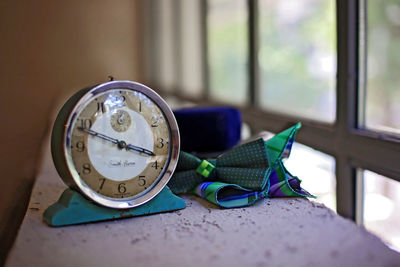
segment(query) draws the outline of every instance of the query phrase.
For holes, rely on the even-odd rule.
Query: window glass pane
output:
[[[366,77],[365,114],[364,122],[366,127],[374,130],[395,132],[400,133],[400,77],[399,73],[400,67],[400,0],[374,0],[372,1],[367,1],[367,30],[366,34],[367,44],[367,56],[366,60],[367,68]]]
[[[248,75],[248,35],[247,24],[248,26],[247,4],[247,0],[210,0],[208,3],[208,19],[207,17],[209,77],[210,81],[210,93],[213,98],[220,101],[241,104],[247,102]]]
[[[331,122],[335,121],[336,103],[335,89],[336,81],[336,39],[335,0],[282,0],[278,1],[272,0],[260,0],[260,42],[259,60],[261,75],[260,88],[260,103],[263,108],[282,113],[292,114],[322,121]]]
[[[181,1],[180,11],[181,23],[181,61],[182,66],[181,83],[178,88],[181,88],[184,94],[191,97],[201,97],[204,87],[202,62],[203,56],[202,43],[201,10],[201,0],[192,0],[190,1]],[[171,64],[167,67],[171,68]]]
[[[302,181],[301,185],[305,190],[318,197],[315,201],[323,203],[328,207],[336,211],[336,187],[335,164],[335,159],[331,156],[313,149],[307,146],[298,143],[294,143],[291,154],[285,164],[288,170],[294,175],[299,177]]]
[[[367,170],[363,172],[364,182],[364,211],[363,215],[364,219],[364,224],[366,228],[380,237],[390,246],[400,252],[400,183],[396,181]]]

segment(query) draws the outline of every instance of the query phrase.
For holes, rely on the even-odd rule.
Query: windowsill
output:
[[[384,266],[400,262],[400,255],[386,247],[378,238],[352,222],[337,215],[331,210],[320,204],[300,198],[266,199],[249,208],[229,209],[220,209],[194,196],[183,196],[187,204],[185,209],[173,212],[127,219],[74,226],[55,228],[47,226],[42,220],[42,214],[47,207],[55,202],[66,187],[58,176],[52,162],[49,146],[46,145],[43,165],[33,190],[29,206],[17,238],[7,260],[6,266],[189,266],[282,266],[295,264],[302,266]]]

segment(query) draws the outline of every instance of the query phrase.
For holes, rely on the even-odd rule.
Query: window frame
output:
[[[244,121],[246,121],[254,131],[265,130],[277,132],[301,120],[303,127],[297,138],[299,142],[330,155],[334,157],[336,161],[335,169],[337,185],[336,194],[338,214],[362,224],[362,208],[363,204],[362,188],[363,184],[360,169],[370,170],[400,182],[400,168],[396,159],[400,154],[400,137],[372,131],[360,126],[360,110],[359,99],[365,89],[359,78],[366,65],[365,51],[359,49],[360,35],[360,23],[366,23],[360,20],[361,16],[367,21],[365,0],[336,0],[337,54],[336,107],[336,121],[332,124],[326,123],[292,115],[282,114],[260,109],[257,103],[259,88],[259,67],[257,58],[259,45],[258,0],[247,0],[248,10],[248,37],[249,51],[248,55],[249,69],[249,82],[247,90],[249,97],[249,103],[246,107],[242,107]],[[204,94],[206,100],[210,101],[209,90],[209,66],[207,50],[207,18],[208,0],[201,0],[202,26],[204,59],[203,64],[205,89]],[[363,16],[360,15],[360,4],[363,4]]]

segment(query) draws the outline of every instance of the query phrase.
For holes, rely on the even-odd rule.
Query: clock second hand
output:
[[[127,143],[124,141],[113,138],[97,132],[90,129],[87,129],[82,127],[78,127],[77,129],[84,132],[88,133],[92,135],[111,142],[118,145],[119,148],[124,148],[128,150],[132,150],[146,154],[152,156],[156,155],[151,151],[144,148],[129,144],[125,144]]]

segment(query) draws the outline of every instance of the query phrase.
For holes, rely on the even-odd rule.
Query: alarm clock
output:
[[[102,206],[119,209],[133,208],[149,201],[157,195],[167,184],[173,173],[178,161],[180,145],[179,130],[173,113],[165,101],[154,91],[145,85],[130,81],[110,81],[98,85],[85,88],[77,92],[64,104],[57,117],[54,124],[51,139],[51,150],[54,163],[58,173],[66,184],[73,189],[79,192],[88,199]]]

